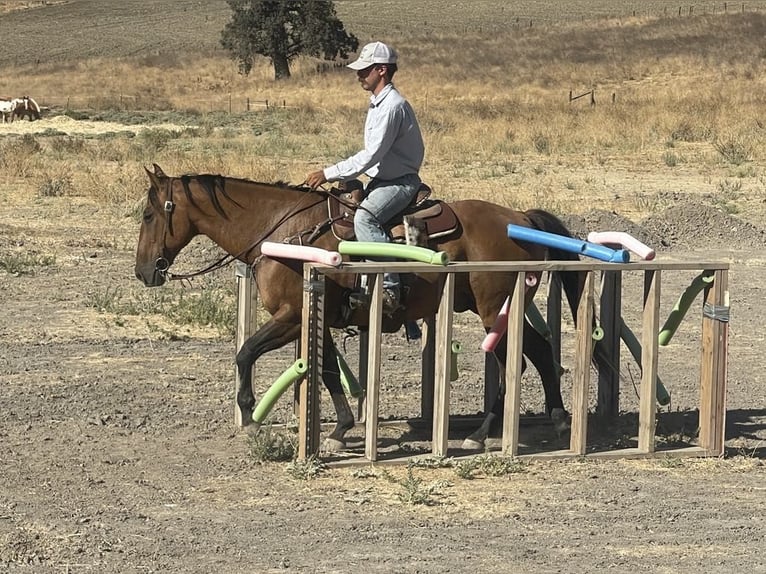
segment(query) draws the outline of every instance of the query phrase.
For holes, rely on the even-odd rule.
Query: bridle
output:
[[[173,181],[178,178],[169,177],[167,184],[167,199],[163,202],[164,224],[161,255],[155,260],[155,271],[168,280],[186,280],[209,273],[227,266],[236,260],[243,259],[255,248],[272,234],[284,223],[293,216],[316,204],[300,206],[306,196],[310,198],[311,194],[307,193],[268,230],[246,248],[236,255],[226,254],[203,269],[194,272],[183,274],[174,274],[169,272],[170,263],[165,256],[168,235],[173,236],[172,216],[175,210],[176,205],[173,199]],[[306,233],[301,233],[297,235],[299,239]],[[312,237],[318,230],[313,228]]]

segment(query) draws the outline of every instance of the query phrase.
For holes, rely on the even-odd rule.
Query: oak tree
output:
[[[347,33],[342,22],[337,18],[333,1],[324,0],[226,0],[232,11],[231,20],[226,24],[221,35],[221,44],[238,64],[240,72],[247,75],[252,69],[256,56],[265,56],[271,60],[276,80],[290,78],[290,63],[301,54],[333,60],[337,57],[345,58],[358,48],[358,40],[353,34]]]

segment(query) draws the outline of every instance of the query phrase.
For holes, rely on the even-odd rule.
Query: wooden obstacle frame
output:
[[[450,457],[448,438],[450,423],[450,372],[455,274],[471,272],[517,272],[515,285],[511,286],[505,378],[507,384],[501,446],[501,454],[522,458],[645,458],[659,455],[681,457],[719,456],[723,453],[728,332],[728,262],[670,262],[644,261],[623,264],[586,260],[581,261],[456,262],[444,267],[412,262],[373,262],[345,263],[338,268],[312,263],[304,263],[304,292],[302,336],[297,354],[308,361],[307,375],[297,383],[296,405],[299,421],[298,459],[319,455],[320,445],[319,385],[321,373],[325,281],[328,274],[367,274],[371,296],[365,367],[360,366],[360,381],[367,391],[359,406],[365,430],[365,455],[345,460],[340,464],[405,463],[422,455],[380,459],[378,449],[380,375],[381,365],[382,282],[383,272],[440,274],[440,301],[436,317],[429,322],[423,365],[422,417],[432,422],[431,456]],[[524,284],[526,272],[581,271],[586,273],[584,292],[578,307],[571,412],[571,429],[569,449],[519,455],[520,398],[522,369],[522,335],[524,323]],[[656,392],[661,281],[664,272],[701,271],[713,275],[714,280],[703,292],[698,446],[656,449]],[[593,346],[592,327],[596,305],[596,274],[601,272],[600,323],[605,335],[602,342],[611,365],[619,365],[622,272],[643,272],[643,290],[641,340],[641,377],[639,390],[638,447],[588,453],[587,439],[588,404]],[[616,415],[619,409],[619,372],[613,368],[598,372],[597,414]],[[239,293],[237,347],[251,334],[244,325],[252,321],[250,278],[238,271]],[[547,320],[552,332],[554,354],[560,357],[560,282],[550,281]],[[488,374],[485,410],[498,383]],[[235,421],[241,425],[241,417],[235,404]]]

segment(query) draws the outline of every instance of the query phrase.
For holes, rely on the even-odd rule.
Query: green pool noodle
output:
[[[297,380],[306,373],[308,367],[307,362],[302,359],[297,359],[295,363],[285,370],[269,388],[261,399],[253,412],[252,419],[255,423],[261,424],[269,414],[276,402],[287,389]]]
[[[429,264],[445,266],[449,263],[449,255],[445,252],[436,252],[429,249],[416,246],[389,243],[348,241],[341,241],[338,246],[338,252],[345,255],[350,255],[368,257],[381,257],[411,260],[417,261]]]
[[[534,302],[531,302],[525,312],[525,316],[534,329],[549,343],[552,339],[552,333],[547,323]],[[564,373],[564,370],[558,362],[554,360],[553,362],[555,370],[559,377]]]
[[[642,348],[640,343],[631,330],[627,326],[623,320],[621,320],[620,327],[620,335],[623,341],[628,348],[636,362],[641,366],[641,358]],[[657,402],[664,407],[670,403],[670,395],[661,381],[659,375],[657,375],[656,382],[656,396]]]
[[[458,355],[462,350],[462,345],[457,341],[452,341],[451,346],[451,353],[450,376],[450,382],[453,382],[458,379],[459,375],[458,368],[458,363],[457,359]]]
[[[333,342],[340,374],[340,380],[346,394],[354,398],[361,398],[364,394],[364,390],[343,356]]]
[[[703,272],[693,279],[690,285],[681,295],[676,303],[659,333],[658,341],[660,346],[667,346],[670,342],[691,304],[698,294],[706,287],[713,283],[714,279],[714,275]]]

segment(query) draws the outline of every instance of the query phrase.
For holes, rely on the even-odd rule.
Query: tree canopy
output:
[[[290,78],[290,63],[301,54],[332,60],[338,57],[345,58],[359,47],[358,39],[352,34],[347,33],[342,22],[337,18],[333,1],[324,0],[226,0],[232,11],[232,18],[225,26],[221,35],[221,44],[238,64],[240,72],[247,75],[252,69],[256,56],[260,55],[269,58],[273,66],[276,79]]]

